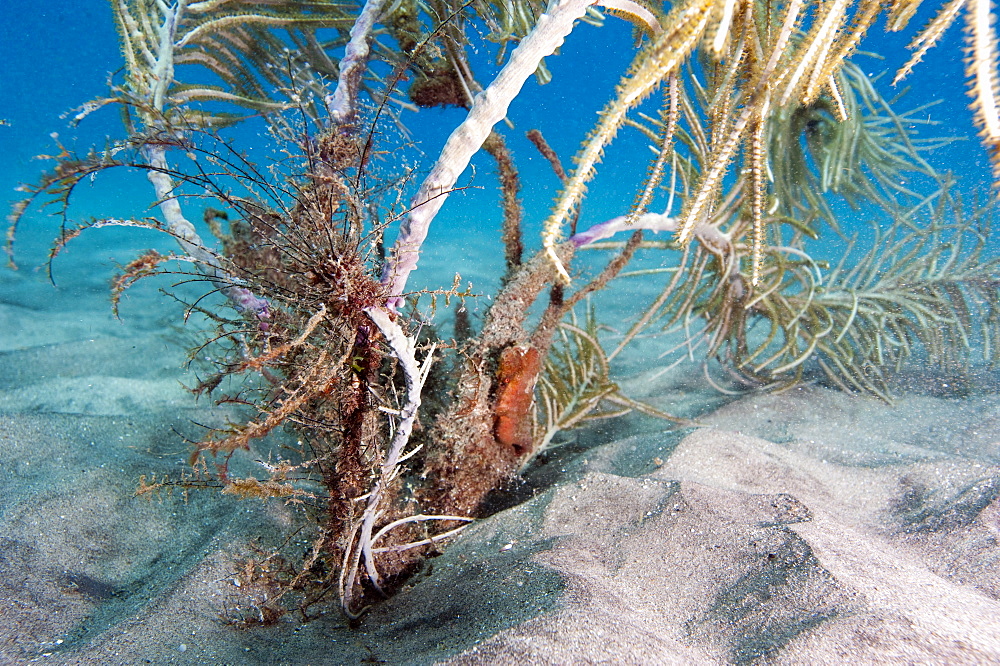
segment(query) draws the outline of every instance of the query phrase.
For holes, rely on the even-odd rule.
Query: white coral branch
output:
[[[431,223],[474,154],[480,149],[495,124],[504,118],[512,101],[519,93],[526,80],[534,74],[542,60],[556,51],[570,33],[576,20],[584,16],[595,0],[555,0],[513,52],[509,61],[489,86],[476,96],[467,117],[450,135],[437,161],[412,201],[411,211],[401,225],[399,235],[385,266],[381,282],[390,288],[388,306],[392,309],[398,308],[410,273],[417,267],[421,247],[427,236]]]

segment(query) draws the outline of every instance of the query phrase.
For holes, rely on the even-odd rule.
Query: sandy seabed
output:
[[[137,288],[123,306],[124,324],[109,316],[105,275],[88,263],[102,251],[83,247],[74,259],[82,272],[58,289],[30,270],[0,274],[0,663],[101,664],[448,664],[1000,663],[1000,397],[993,377],[959,396],[945,391],[941,377],[915,377],[894,405],[813,385],[777,395],[720,396],[689,366],[658,377],[635,372],[621,384],[627,393],[676,414],[696,418],[701,427],[673,430],[663,423],[630,416],[573,434],[532,466],[511,506],[471,526],[398,595],[373,609],[356,628],[348,628],[335,609],[305,626],[290,620],[269,628],[235,630],[220,621],[234,559],[250,537],[272,535],[290,520],[286,508],[203,493],[147,501],[132,497],[140,474],[180,474],[189,453],[183,437],[198,437],[199,424],[218,425],[237,415],[188,394],[178,310],[152,289]]]

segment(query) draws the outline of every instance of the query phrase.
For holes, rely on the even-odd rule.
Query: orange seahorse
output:
[[[506,347],[501,353],[497,373],[497,389],[495,407],[494,435],[499,443],[513,447],[519,455],[530,449],[533,437],[533,419],[534,389],[543,365],[542,355],[533,347],[525,345]]]

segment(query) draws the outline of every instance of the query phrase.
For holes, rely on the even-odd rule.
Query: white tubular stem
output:
[[[346,46],[344,56],[340,61],[337,87],[332,95],[327,95],[325,101],[332,120],[335,125],[352,125],[357,116],[357,99],[364,73],[368,63],[372,30],[383,10],[384,0],[367,0],[362,11],[358,16],[350,31],[350,40]]]
[[[398,238],[385,265],[382,281],[389,289],[388,307],[394,310],[400,306],[409,274],[416,268],[422,246],[434,218],[473,156],[481,147],[495,124],[506,117],[509,106],[519,93],[524,83],[537,69],[542,59],[554,53],[573,29],[574,22],[583,16],[595,0],[554,0],[529,33],[514,50],[508,62],[489,86],[476,96],[467,117],[450,135],[436,163],[421,185],[411,204],[411,209],[401,226]]]
[[[380,470],[380,476],[376,481],[369,495],[363,518],[356,548],[360,548],[367,574],[373,585],[381,591],[372,548],[374,524],[381,513],[379,506],[386,489],[395,477],[400,459],[412,432],[421,402],[421,392],[433,360],[433,346],[428,353],[422,365],[418,364],[415,354],[415,340],[405,334],[401,327],[393,321],[387,311],[376,308],[369,308],[365,311],[382,333],[404,373],[407,392],[406,402]],[[349,574],[347,584],[344,589],[345,597],[343,601],[348,612],[357,571],[352,570]]]
[[[220,265],[218,255],[206,247],[191,222],[184,217],[175,193],[175,184],[169,174],[169,167],[163,145],[148,145],[144,150],[150,168],[147,172],[147,177],[153,186],[159,201],[159,207],[168,229],[188,256],[192,257],[206,274],[210,277],[222,294],[228,298],[235,308],[242,312],[249,311],[260,319],[268,319],[269,309],[267,301],[256,296],[246,288],[237,285],[234,279]]]

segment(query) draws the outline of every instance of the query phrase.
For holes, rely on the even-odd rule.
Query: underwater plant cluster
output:
[[[11,213],[7,248],[13,263],[17,224],[32,203],[55,204],[65,223],[50,260],[88,228],[152,228],[177,240],[176,253],[147,252],[128,263],[111,283],[112,308],[139,279],[164,274],[205,287],[184,309],[212,323],[190,358],[207,370],[193,392],[244,407],[245,420],[210,432],[192,447],[190,473],[179,478],[142,478],[138,495],[194,490],[283,503],[297,510],[296,541],[254,547],[234,574],[245,603],[230,618],[239,623],[272,623],[292,610],[307,619],[334,598],[350,619],[398,588],[447,540],[489,510],[490,500],[566,430],[633,411],[684,425],[690,422],[622,392],[611,366],[640,337],[664,336],[663,366],[694,356],[725,390],[780,390],[814,380],[892,400],[893,374],[915,359],[959,373],[1000,361],[1000,258],[989,250],[993,206],[965,206],[955,184],[926,161],[943,140],[923,135],[922,108],[901,112],[851,59],[878,20],[890,31],[907,31],[920,1],[692,0],[663,4],[621,0],[366,2],[362,7],[336,0],[110,0],[121,39],[124,69],[106,95],[81,107],[77,122],[111,105],[122,111],[122,136],[81,156],[65,150]],[[527,136],[562,185],[537,243],[525,237],[520,175],[502,128],[512,102],[553,78],[546,64],[579,24],[608,21],[602,11],[634,24],[633,59],[568,169],[536,127]],[[483,317],[473,320],[468,304],[481,296],[459,280],[432,291],[409,286],[434,220],[481,150],[496,163],[505,271]],[[905,78],[960,14],[968,21],[969,79],[983,141],[1000,179],[996,38],[987,0],[949,2],[912,38],[912,56],[896,77]],[[618,189],[634,203],[617,218],[578,229],[587,190],[616,134],[634,131],[652,148],[646,172]],[[70,202],[76,186],[115,168],[141,171],[149,181],[159,217],[107,218],[72,224]],[[390,160],[391,153],[420,141],[405,129],[406,112],[456,106],[465,113],[435,158],[416,166]],[[588,297],[628,279],[654,281],[657,294],[614,336]],[[284,158],[268,165],[248,156],[225,133],[252,118],[263,118]],[[839,217],[846,206],[890,221],[864,239],[842,233]],[[477,48],[493,54],[496,70],[478,80],[471,63]],[[832,258],[816,253],[820,236],[842,239],[842,253]],[[233,471],[231,461],[254,449],[256,475]],[[450,309],[454,330],[443,333],[432,315]]]

